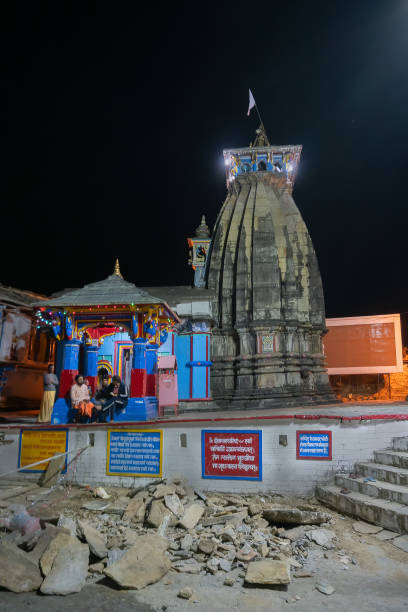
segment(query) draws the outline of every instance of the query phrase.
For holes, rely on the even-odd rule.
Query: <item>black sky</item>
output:
[[[0,283],[47,293],[103,279],[112,271],[115,257],[119,257],[124,277],[140,286],[187,284],[193,279],[187,264],[186,236],[191,235],[204,212],[212,227],[225,194],[222,148],[248,145],[257,126],[256,116],[246,117],[249,86],[253,91],[271,141],[275,144],[304,144],[294,196],[309,229],[320,262],[328,316],[408,312],[406,175],[408,171],[408,2],[404,0],[369,0],[258,2],[228,2],[160,2],[130,10],[125,3],[17,3],[2,12],[1,33],[3,48],[3,169],[0,247],[1,265]]]

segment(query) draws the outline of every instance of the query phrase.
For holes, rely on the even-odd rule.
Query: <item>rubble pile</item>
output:
[[[333,521],[330,514],[319,511],[316,506],[298,501],[295,507],[280,496],[215,493],[206,493],[196,490],[180,479],[151,484],[144,488],[105,492],[102,488],[85,492],[85,498],[76,509],[68,504],[52,524],[43,520],[38,531],[11,530],[13,511],[12,505],[1,508],[3,529],[0,544],[0,587],[17,592],[38,590],[42,593],[63,595],[80,591],[86,583],[108,578],[121,588],[140,589],[159,580],[170,571],[187,574],[225,575],[224,585],[232,587],[240,576],[246,583],[254,585],[287,585],[294,574],[302,578],[302,569],[311,545],[334,549],[335,533],[328,528]]]

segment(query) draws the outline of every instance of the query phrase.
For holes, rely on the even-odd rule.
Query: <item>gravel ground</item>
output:
[[[106,579],[99,583],[87,585],[80,593],[63,597],[43,596],[32,593],[18,595],[4,591],[0,593],[0,606],[3,612],[26,609],[35,612],[80,611],[92,607],[103,612],[133,610],[137,612],[165,610],[173,611],[194,610],[198,612],[235,610],[239,611],[254,610],[265,611],[295,608],[301,612],[331,611],[336,612],[408,612],[408,553],[398,549],[390,541],[382,542],[374,535],[362,535],[355,532],[352,527],[353,521],[334,512],[335,524],[331,527],[337,534],[337,549],[327,551],[317,545],[310,548],[308,558],[302,570],[314,573],[310,578],[294,578],[285,590],[266,588],[250,588],[245,585],[242,577],[242,569],[238,568],[229,574],[237,579],[233,587],[223,586],[226,574],[220,571],[216,576],[180,574],[171,571],[159,582],[139,591],[119,591]],[[336,590],[330,597],[321,593],[314,587],[317,582],[329,583]],[[193,589],[193,597],[188,601],[177,598],[180,589],[186,586]],[[354,561],[345,565],[340,559],[346,555]]]

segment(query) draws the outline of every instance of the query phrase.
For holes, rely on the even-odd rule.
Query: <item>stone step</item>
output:
[[[316,489],[316,497],[326,505],[340,512],[374,524],[379,525],[391,531],[402,533],[408,533],[408,507],[404,505],[382,499],[378,499],[353,491],[348,494],[344,494],[340,493],[340,487],[333,485],[319,486]]]
[[[397,451],[407,451],[408,453],[408,437],[406,436],[404,437],[399,437],[393,438],[393,449]]]
[[[405,469],[373,462],[362,463],[357,463],[355,467],[355,471],[365,476],[370,476],[374,477],[378,480],[387,482],[403,486],[408,486],[408,470]]]
[[[386,465],[390,465],[395,467],[399,467],[404,469],[408,469],[408,452],[398,451],[386,449],[384,450],[380,450],[374,451],[374,458],[376,463],[380,463]]]
[[[335,485],[341,488],[344,487],[352,491],[358,492],[367,496],[391,501],[399,503],[399,504],[408,505],[408,487],[397,485],[387,482],[382,481],[370,482],[364,482],[364,478],[359,478],[355,479],[341,475],[336,475],[335,480]]]

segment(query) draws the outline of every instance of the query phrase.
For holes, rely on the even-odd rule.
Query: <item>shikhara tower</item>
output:
[[[324,364],[322,337],[325,332],[325,313],[323,292],[318,263],[309,233],[292,196],[293,187],[301,152],[301,145],[271,146],[262,124],[249,148],[224,150],[228,193],[217,219],[206,264],[206,286],[215,292],[212,308],[216,325],[212,332],[211,346],[212,360],[212,396],[219,406],[244,407],[268,407],[306,403],[326,402],[333,398]]]

